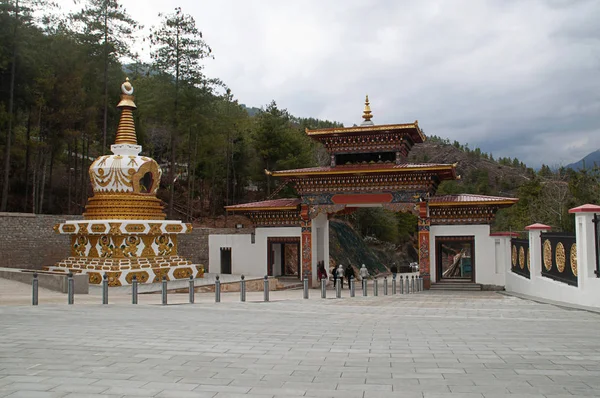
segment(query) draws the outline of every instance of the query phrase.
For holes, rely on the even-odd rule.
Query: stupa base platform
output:
[[[134,274],[139,283],[156,283],[162,281],[164,275],[167,280],[188,279],[191,275],[195,278],[204,278],[204,266],[195,264],[179,256],[166,256],[162,257],[140,258],[123,258],[119,259],[111,258],[83,257],[70,257],[51,266],[43,267],[48,271],[78,274],[87,274],[89,278],[89,283],[95,285],[102,284],[103,274],[107,275],[109,286],[123,286],[131,284]]]

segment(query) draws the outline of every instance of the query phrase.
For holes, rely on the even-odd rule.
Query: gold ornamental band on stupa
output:
[[[122,109],[121,117],[117,131],[115,142],[115,144],[128,144],[137,145],[137,140],[134,121],[133,118],[133,109],[137,108],[134,102],[133,92],[133,88],[127,77],[126,80],[121,87],[122,91],[121,100],[117,106],[117,107]]]
[[[368,96],[366,94],[365,105],[362,118],[367,122],[371,121],[372,115],[371,109],[370,108],[370,104]]]
[[[161,202],[156,196],[160,181],[162,172],[156,161],[148,157],[139,155],[142,148],[137,142],[136,131],[133,116],[133,110],[137,108],[134,101],[133,87],[128,78],[121,86],[121,99],[117,107],[122,110],[114,144],[110,147],[114,155],[105,155],[98,158],[93,162],[89,169],[90,180],[95,194],[89,199],[83,217],[89,220],[112,219],[135,220],[164,220],[166,216]]]

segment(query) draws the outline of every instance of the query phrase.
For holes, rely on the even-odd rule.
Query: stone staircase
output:
[[[469,279],[461,279],[457,278],[457,279],[444,280],[436,282],[431,284],[431,290],[436,291],[481,291],[482,289],[481,284],[474,283]]]
[[[297,276],[279,276],[277,277],[276,277],[278,281],[277,286],[277,290],[293,290],[302,289],[303,287],[303,283],[299,279]]]

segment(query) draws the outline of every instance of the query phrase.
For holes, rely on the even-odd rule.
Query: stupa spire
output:
[[[137,145],[137,140],[132,110],[137,108],[134,102],[133,89],[128,77],[126,80],[121,86],[121,100],[117,106],[117,107],[122,109],[119,123],[116,135],[115,144],[126,144]]]
[[[373,125],[374,123],[370,120],[373,116],[371,110],[368,95],[366,95],[365,104],[365,105],[362,117],[364,120],[364,122],[360,124],[363,126],[368,125]]]

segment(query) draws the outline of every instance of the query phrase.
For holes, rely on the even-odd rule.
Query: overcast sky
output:
[[[235,97],[248,106],[262,107],[273,99],[296,116],[336,120],[348,126],[360,123],[365,94],[369,94],[375,124],[407,123],[417,119],[426,133],[477,146],[495,156],[517,157],[531,166],[569,164],[600,147],[600,0],[485,0],[410,1],[320,0],[220,0],[216,1],[182,0],[175,2],[159,0],[131,0],[123,3],[131,16],[147,27],[159,24],[158,12],[171,13],[176,5],[193,16],[206,41],[213,49],[215,60],[206,60],[205,73],[210,77],[219,77],[231,88]],[[64,8],[74,8],[73,0],[59,0]],[[138,45],[144,59],[148,59],[148,52]]]

